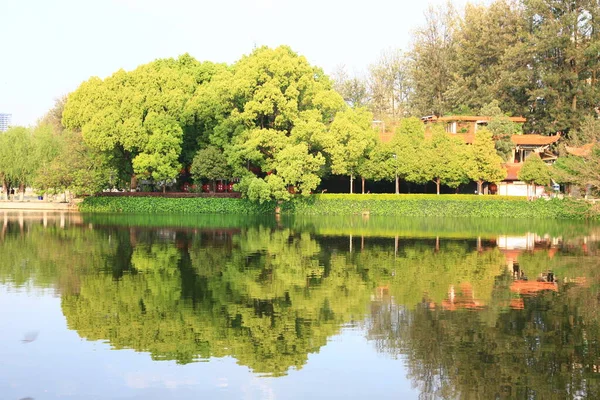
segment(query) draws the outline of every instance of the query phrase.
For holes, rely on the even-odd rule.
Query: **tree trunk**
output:
[[[137,184],[138,184],[137,180],[137,176],[134,174],[131,175],[130,184],[130,191],[136,191],[137,189]]]
[[[533,201],[536,197],[537,193],[536,192],[537,186],[534,182],[533,185],[533,190],[532,199]]]
[[[163,185],[163,191],[161,192],[166,193],[166,181]]]
[[[437,195],[440,195],[440,178],[436,178],[435,182],[436,184],[436,189]]]
[[[213,180],[212,183],[212,189],[213,193],[216,193],[216,180]]]
[[[363,177],[361,177],[362,181],[362,194],[365,194],[365,178]]]
[[[25,189],[25,185],[22,183],[20,183],[19,186],[20,197],[20,201],[24,201]]]
[[[482,193],[482,189],[483,181],[479,180],[477,181],[478,193],[480,196]]]
[[[395,178],[395,194],[399,194],[399,179],[397,175]]]
[[[9,198],[9,193],[10,187],[9,189],[8,184],[6,180],[3,180],[2,185],[2,189],[6,196],[6,199],[8,202]]]
[[[353,175],[350,175],[350,194],[353,194]]]

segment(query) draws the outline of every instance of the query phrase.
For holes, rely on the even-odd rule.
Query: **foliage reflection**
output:
[[[337,235],[332,227],[326,236],[313,232],[327,227],[309,228],[297,221],[280,223],[224,224],[225,228],[194,226],[140,227],[129,224],[92,224],[77,214],[53,218],[37,215],[5,218],[1,239],[0,282],[18,286],[53,287],[61,294],[63,311],[69,327],[88,340],[105,340],[115,349],[129,348],[149,353],[154,360],[174,360],[181,364],[228,355],[257,373],[278,376],[306,365],[309,355],[318,351],[347,325],[363,327],[379,352],[407,360],[411,378],[426,397],[438,398],[535,398],[600,396],[597,378],[600,355],[599,286],[594,270],[599,255],[593,227],[585,236],[506,236],[503,231],[495,236],[488,228],[483,238],[461,234],[461,238],[441,237],[391,237]]]

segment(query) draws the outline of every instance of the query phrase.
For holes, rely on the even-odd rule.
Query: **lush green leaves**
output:
[[[124,163],[132,171],[158,181],[177,178],[181,158],[187,161],[188,150],[182,153],[182,143],[193,144],[203,127],[193,121],[186,107],[187,102],[217,68],[212,64],[203,65],[188,55],[184,55],[176,59],[161,59],[141,66],[130,72],[121,70],[104,80],[93,78],[84,83],[74,92],[69,95],[63,114],[63,122],[66,127],[82,131],[84,140],[93,148],[103,151],[110,151],[118,158],[114,161]]]
[[[428,178],[436,183],[438,194],[440,184],[446,185],[452,188],[456,188],[461,184],[467,183],[469,179],[464,168],[468,150],[464,142],[461,138],[451,137],[440,127],[433,127],[431,140],[426,143],[425,156],[423,159],[423,165],[424,173]]]
[[[211,180],[224,179],[231,177],[231,172],[227,164],[227,160],[222,151],[220,151],[216,146],[208,146],[208,147],[199,151],[195,156],[190,171],[191,175],[197,183],[201,183],[202,178]]]
[[[325,152],[329,154],[331,162],[331,169],[334,174],[349,175],[351,179],[359,173],[359,168],[361,164],[366,162],[367,153],[375,146],[377,139],[375,133],[371,127],[372,121],[372,114],[364,109],[349,109],[337,113],[327,135],[324,135],[322,142]],[[353,189],[351,185],[351,193]]]
[[[545,186],[550,183],[550,167],[543,162],[538,153],[531,153],[526,159],[518,173],[519,179],[529,184]]]
[[[496,151],[492,135],[487,129],[479,129],[476,133],[473,145],[468,148],[467,156],[465,166],[467,173],[470,178],[478,183],[478,190],[481,194],[481,186],[482,182],[498,182],[502,180],[506,177],[506,170],[501,166],[502,160]]]
[[[338,111],[345,108],[344,100],[332,89],[332,84],[320,69],[310,65],[304,57],[299,56],[287,47],[283,46],[276,49],[260,48],[240,60],[229,70],[225,70],[218,74],[206,89],[206,93],[197,93],[190,106],[193,114],[205,116],[207,111],[214,113],[212,117],[216,122],[210,141],[216,145],[222,146],[235,174],[241,178],[238,189],[250,198],[263,201],[270,199],[284,200],[288,198],[290,189],[306,195],[318,185],[325,160],[320,152],[318,140]],[[254,174],[249,171],[248,166],[260,170]]]
[[[369,194],[365,195],[333,194],[312,195],[309,199],[295,199],[282,207],[283,212],[299,215],[360,215],[366,213],[373,215],[410,217],[442,217],[515,218],[550,218],[583,219],[600,217],[587,202],[581,201],[553,199],[549,200],[526,201],[526,197],[500,196],[453,195],[399,195],[389,194],[385,195]]]
[[[559,218],[582,219],[599,217],[585,201],[562,200],[556,199],[550,200],[526,201],[525,197],[486,196],[468,195],[419,195],[325,194],[311,196],[307,198],[296,198],[282,205],[282,212],[287,214],[304,215],[360,215],[366,212],[372,215],[393,216],[469,217],[486,218]],[[80,210],[86,212],[131,213],[217,214],[224,213],[235,215],[242,214],[273,214],[276,206],[275,202],[265,202],[261,204],[247,199],[194,198],[89,197],[80,206]],[[247,190],[249,194],[259,199],[261,186],[269,183],[257,179],[252,187]]]

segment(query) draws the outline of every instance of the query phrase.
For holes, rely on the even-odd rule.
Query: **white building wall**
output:
[[[529,190],[529,196],[534,196],[534,190],[532,185],[528,186],[525,182],[519,181],[515,181],[511,182],[501,182],[498,186],[498,194],[506,196],[521,196],[528,197],[528,188]],[[544,187],[540,186],[537,186],[535,192],[535,197],[541,197],[544,193]]]

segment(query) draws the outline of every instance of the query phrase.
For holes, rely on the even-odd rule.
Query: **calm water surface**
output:
[[[533,399],[600,398],[600,226],[550,221],[482,221],[463,219],[416,219],[338,218],[262,220],[233,217],[108,216],[41,213],[0,213],[0,399],[292,399],[529,398]]]

